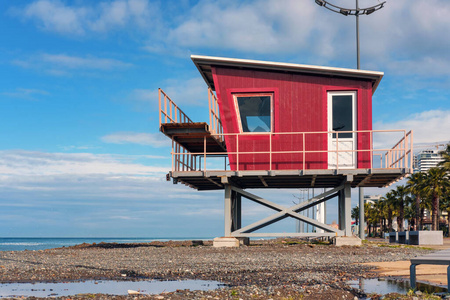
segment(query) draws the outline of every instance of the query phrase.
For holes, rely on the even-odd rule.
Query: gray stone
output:
[[[239,247],[240,245],[240,240],[234,237],[218,237],[213,239],[213,247]]]
[[[342,237],[334,237],[333,240],[333,244],[336,246],[361,246],[362,244],[362,242],[360,238],[355,236],[346,236]]]

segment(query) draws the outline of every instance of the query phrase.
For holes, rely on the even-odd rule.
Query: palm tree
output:
[[[446,172],[450,172],[450,144],[447,144],[447,146],[445,150],[440,152],[441,155],[444,160],[437,165],[439,166],[445,170]]]
[[[449,179],[446,172],[443,168],[439,168],[435,167],[437,168],[432,168],[428,170],[426,180],[426,185],[424,188],[425,192],[431,197],[432,201],[432,230],[439,230],[439,215],[438,217],[439,209],[439,199],[444,195],[444,191],[450,187]]]
[[[420,208],[421,204],[421,201],[424,197],[424,192],[425,174],[420,172],[411,175],[408,180],[406,187],[408,192],[414,197],[415,201],[415,211],[414,230],[420,230],[422,226],[423,215]]]
[[[366,222],[368,238],[369,237],[371,236],[371,230],[375,221],[375,210],[372,203],[365,203],[364,206],[364,211],[365,215],[364,217]]]
[[[390,191],[386,193],[385,197],[382,198],[385,204],[386,217],[387,221],[387,230],[388,232],[392,232],[393,231],[392,220],[393,222],[394,210],[395,196],[393,192],[394,191]]]
[[[386,232],[386,224],[387,216],[386,203],[383,197],[379,199],[379,200],[375,205],[378,211],[378,215],[380,223],[380,232],[382,233]]]
[[[406,188],[402,185],[396,187],[396,189],[392,191],[394,196],[395,196],[395,200],[394,204],[398,210],[397,225],[398,223],[398,231],[404,231],[403,222],[404,224],[404,209],[407,199],[407,197],[406,199],[408,193]]]
[[[358,225],[359,223],[359,214],[360,214],[359,210],[359,206],[354,207],[351,211],[351,216],[355,221],[355,225]]]
[[[447,227],[445,231],[444,232],[445,236],[449,236],[450,228],[450,190],[446,190],[448,191],[445,191],[443,196],[440,200],[440,210],[442,211],[446,211],[447,213]]]
[[[405,219],[409,220],[408,221],[409,228],[411,228],[411,226],[413,223],[415,227],[415,211],[413,206],[411,205],[410,207],[409,205],[405,207]]]
[[[385,197],[381,197],[376,206],[379,211],[379,215],[381,219],[382,232],[391,232],[392,230],[393,209],[392,202],[392,194],[393,193],[390,192],[386,193]]]

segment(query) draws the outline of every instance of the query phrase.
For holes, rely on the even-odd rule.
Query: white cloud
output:
[[[89,11],[85,8],[81,7],[77,8],[69,7],[65,6],[61,1],[39,0],[28,5],[23,12],[23,17],[27,18],[38,19],[40,27],[46,30],[53,31],[60,33],[82,34],[86,31],[83,27],[83,20],[88,15]]]
[[[147,29],[156,27],[154,26],[160,22],[154,22],[158,17],[158,13],[159,9],[156,3],[153,3],[147,0],[125,0],[107,1],[93,4],[85,5],[69,5],[59,0],[37,0],[22,9],[14,9],[14,14],[20,15],[25,19],[32,19],[44,30],[66,35],[72,35],[81,36],[91,32],[99,32],[104,33],[112,30],[126,28],[129,24],[135,28]]]
[[[418,0],[413,2],[406,0],[388,1],[383,9],[369,16],[360,17],[361,31],[361,51],[363,59],[373,65],[383,65],[384,69],[398,74],[407,75],[415,74],[428,75],[450,74],[448,68],[450,40],[442,37],[442,33],[450,31],[450,21],[448,17],[450,13],[450,2],[443,0]]]
[[[126,69],[132,67],[133,64],[110,58],[103,58],[92,56],[83,57],[64,54],[53,54],[45,53],[39,55],[31,56],[25,59],[20,59],[12,61],[12,63],[23,68],[29,68],[38,70],[54,76],[66,76],[82,72],[84,74],[105,71],[116,71]]]
[[[390,63],[388,68],[393,72],[401,75],[416,74],[424,76],[438,77],[445,76],[450,76],[450,59],[446,57],[439,56],[433,57],[428,56],[424,56],[416,59],[400,60],[394,61]]]
[[[183,110],[184,110],[190,106],[203,106],[207,105],[208,98],[207,91],[207,86],[202,77],[198,76],[190,79],[169,79],[164,81],[161,85],[162,90]],[[146,103],[150,103],[153,108],[158,108],[158,89],[151,90],[149,89],[134,89],[127,97],[130,101]]]
[[[384,130],[397,129],[413,130],[413,135],[414,143],[425,143],[446,142],[450,141],[449,131],[450,133],[450,110],[430,110],[414,114],[405,119],[391,122],[378,122],[374,124],[374,129]],[[394,140],[392,137],[385,136],[383,139],[378,141],[379,146],[380,144],[387,145],[392,147],[399,139]]]
[[[253,53],[272,53],[277,52],[292,53],[294,48],[309,45],[308,37],[313,29],[310,25],[314,23],[316,12],[313,8],[314,2],[300,2],[292,0],[281,1],[269,0],[267,1],[241,2],[233,1],[223,2],[219,1],[213,2],[201,1],[191,9],[187,18],[177,27],[170,32],[169,39],[182,46],[191,47],[210,47],[214,48],[240,50]]]
[[[184,57],[193,50],[203,52],[207,49],[223,51],[239,51],[253,55],[277,57],[287,54],[291,56],[289,60],[301,63],[326,64],[353,67],[355,54],[354,16],[345,17],[318,6],[312,1],[281,0],[241,1],[234,0],[226,1],[200,1],[189,9],[171,11],[171,20],[162,18],[164,10],[170,8],[170,3],[160,7],[159,2],[144,0],[118,0],[98,3],[86,2],[68,3],[57,0],[38,0],[28,5],[16,14],[21,14],[23,18],[33,20],[46,30],[69,35],[103,34],[113,30],[128,30],[135,33],[137,29],[141,29],[142,50],[165,55],[180,55]],[[413,5],[407,0],[387,1],[384,8],[368,16],[360,16],[361,61],[363,69],[382,69],[396,74],[449,75],[450,47],[450,39],[443,38],[442,33],[450,31],[450,2],[443,0],[416,0]],[[342,1],[341,5],[352,7],[355,1]],[[363,4],[369,6],[379,3],[375,0],[371,0]],[[55,74],[62,73],[60,69],[48,71]]]
[[[201,76],[185,80],[179,80],[173,79],[167,80],[163,88],[164,92],[176,103],[180,105],[187,104],[189,105],[204,106],[207,99],[207,86],[205,82]],[[155,90],[155,96],[157,93]]]
[[[154,102],[157,97],[158,93],[157,90],[138,89],[134,89],[130,94],[128,98],[132,100],[133,101],[150,102]]]
[[[156,8],[151,6],[147,0],[130,0],[128,1],[117,1],[100,3],[98,10],[98,19],[93,20],[89,25],[91,30],[96,31],[105,32],[115,27],[123,27],[129,23],[133,23],[140,27],[144,27],[148,26],[151,19],[153,17],[151,11]]]
[[[297,56],[296,62],[307,63],[334,64],[338,62],[344,66],[353,67],[356,53],[354,29],[355,20],[353,16],[345,17],[318,6],[312,1],[274,0],[240,2],[236,1],[201,1],[191,9],[177,26],[169,30],[168,38],[162,41],[175,46],[186,47],[190,49],[222,49],[266,56],[285,54]],[[407,0],[387,1],[384,8],[371,15],[360,17],[360,29],[361,61],[363,69],[385,69],[398,74],[449,75],[450,47],[450,40],[443,38],[442,33],[450,31],[450,2],[442,0],[416,0],[413,5]],[[340,5],[354,7],[354,1],[344,1]],[[374,0],[363,4],[369,6],[379,3]]]
[[[133,156],[122,157],[118,156],[86,153],[50,153],[30,151],[21,151],[0,151],[0,175],[8,177],[43,176],[75,175],[80,176],[97,175],[99,174],[111,176],[148,176],[156,174],[163,174],[167,172],[168,167],[162,167],[146,166],[141,164],[130,162],[134,160]]]
[[[80,150],[85,150],[98,148],[99,147],[89,146],[82,146],[71,145],[67,146],[59,146],[59,148],[65,151]]]
[[[9,92],[4,92],[0,93],[2,95],[9,97],[22,99],[29,100],[37,100],[37,96],[48,95],[49,95],[49,92],[43,90],[37,89],[20,88],[16,88],[15,91]]]
[[[70,69],[88,69],[105,70],[109,70],[119,68],[124,68],[132,66],[132,64],[126,63],[118,60],[94,57],[83,57],[71,56],[63,54],[42,54],[40,57],[43,61],[48,63],[55,68]]]
[[[122,155],[79,153],[52,153],[18,150],[0,151],[0,205],[4,205],[3,201],[15,199],[26,206],[73,205],[100,205],[104,200],[108,200],[109,206],[124,205],[119,203],[113,204],[112,199],[124,201],[134,199],[137,201],[149,199],[156,200],[166,198],[166,194],[178,195],[177,199],[183,199],[182,188],[166,182],[165,175],[170,169],[170,161],[165,162],[161,158],[141,155]],[[138,162],[142,160],[150,161],[155,161],[154,165],[144,165]],[[160,188],[161,184],[166,184],[164,189]],[[69,199],[67,203],[62,199]]]
[[[170,146],[170,141],[163,134],[159,133],[147,133],[125,132],[117,132],[101,137],[102,141],[107,143],[120,144],[130,144],[128,143],[134,144],[147,145],[155,147],[165,147]]]

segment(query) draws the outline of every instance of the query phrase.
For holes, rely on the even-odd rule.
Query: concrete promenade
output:
[[[447,287],[447,265],[418,265],[416,268],[416,282],[423,282],[442,286]],[[409,259],[408,261],[384,262],[376,262],[366,263],[366,265],[374,266],[378,267],[376,271],[380,274],[380,277],[402,277],[410,279],[410,267],[411,263]],[[450,238],[444,238],[443,245],[428,245],[423,247],[432,249],[438,251],[448,249],[450,248]],[[373,239],[373,241],[379,242],[383,239]],[[410,246],[413,247],[421,247],[419,246]],[[396,245],[395,243],[390,245]]]

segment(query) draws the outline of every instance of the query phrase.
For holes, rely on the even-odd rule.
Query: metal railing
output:
[[[159,97],[159,125],[166,123],[194,123],[179,107],[161,88],[158,89]],[[219,111],[218,100],[216,96],[213,91],[209,87],[208,91],[209,113],[209,120],[210,118],[209,127],[210,133],[214,135],[218,135],[222,139],[223,129]]]
[[[402,163],[407,156],[410,160],[409,164],[412,166],[413,164],[413,138],[412,131],[407,132],[409,133],[405,133],[403,138],[391,149],[385,153],[385,159],[388,163],[391,168],[395,168],[404,167]],[[408,149],[408,144],[410,146]]]
[[[330,165],[329,161],[334,159],[335,169],[346,168],[357,168],[357,161],[353,166],[347,167],[339,163],[339,154],[351,156],[364,154],[370,160],[364,162],[365,165],[369,164],[370,168],[374,168],[374,156],[380,156],[378,167],[387,169],[404,168],[412,170],[413,160],[413,138],[412,131],[398,130],[380,130],[336,131],[262,133],[258,133],[259,137],[267,136],[269,143],[268,150],[252,151],[240,151],[240,137],[249,137],[249,134],[231,133],[223,133],[217,98],[211,89],[208,89],[209,112],[210,120],[209,128],[211,135],[220,141],[227,141],[228,152],[207,152],[207,140],[204,136],[203,152],[190,152],[172,138],[172,171],[186,171],[207,170],[207,162],[212,157],[225,157],[224,168],[219,168],[226,170],[227,163],[226,158],[239,172],[242,161],[241,157],[245,155],[259,155],[264,154],[268,156],[266,160],[269,166],[268,170],[273,170],[274,155],[292,154],[297,156],[292,164],[301,164],[301,169],[305,170],[307,161],[306,157],[310,154],[326,153],[328,158],[326,162]],[[162,89],[158,89],[159,93],[159,123],[184,123],[194,123]],[[374,133],[401,133],[402,137],[392,148],[386,148],[374,149],[372,146],[374,142]],[[339,134],[350,133],[363,137],[365,149],[356,149],[346,150],[339,147]],[[324,136],[329,140],[334,134],[336,148],[331,150],[329,145],[324,149],[306,150],[307,138],[314,136]],[[274,139],[287,135],[291,135],[301,140],[301,149],[274,150]],[[235,151],[229,151],[234,139]]]
[[[209,126],[210,124],[210,130],[212,134],[219,134],[222,138],[221,134],[223,134],[223,130],[219,111],[218,100],[216,96],[213,91],[209,88],[208,89],[208,93],[209,113],[210,121]]]
[[[161,88],[158,89],[159,97],[159,125],[161,126],[162,123],[194,123],[171,99]]]
[[[238,171],[242,170],[241,165],[245,164],[241,158],[246,155],[267,155],[268,170],[274,170],[274,155],[292,154],[296,158],[292,160],[292,163],[302,166],[294,169],[307,169],[307,156],[311,154],[326,153],[328,159],[322,163],[329,163],[330,158],[335,155],[333,163],[335,167],[328,166],[328,169],[357,169],[358,160],[352,167],[339,162],[339,155],[365,155],[363,163],[365,168],[378,169],[391,169],[404,168],[412,171],[413,157],[412,131],[406,132],[406,130],[361,130],[359,131],[342,131],[295,132],[258,134],[259,137],[264,136],[268,136],[268,150],[243,151],[239,149],[241,143],[239,139],[243,137],[248,138],[248,134],[244,135],[239,133],[219,134],[213,135],[218,139],[223,139],[227,141],[227,152],[207,152],[206,141],[206,136],[204,139],[204,152],[190,152],[185,149],[182,151],[178,151],[179,148],[172,148],[172,171],[187,171],[226,170],[226,158],[234,167],[233,171]],[[339,149],[339,134],[343,133],[352,133],[358,135],[365,135],[366,140],[368,140],[365,144],[367,149],[355,149],[347,150]],[[332,149],[326,149],[306,150],[308,137],[326,135],[327,139],[334,134],[336,134],[336,148]],[[383,133],[397,133],[402,135],[401,139],[391,148],[373,148],[374,134],[381,134]],[[273,150],[276,139],[288,135],[296,137],[301,141],[301,149]],[[214,168],[207,168],[207,161],[221,156],[225,158],[225,167],[220,169]],[[374,164],[374,156],[379,156],[380,160]],[[172,137],[173,145],[178,144]],[[203,156],[203,167],[201,160]],[[229,148],[234,148],[231,152]]]

